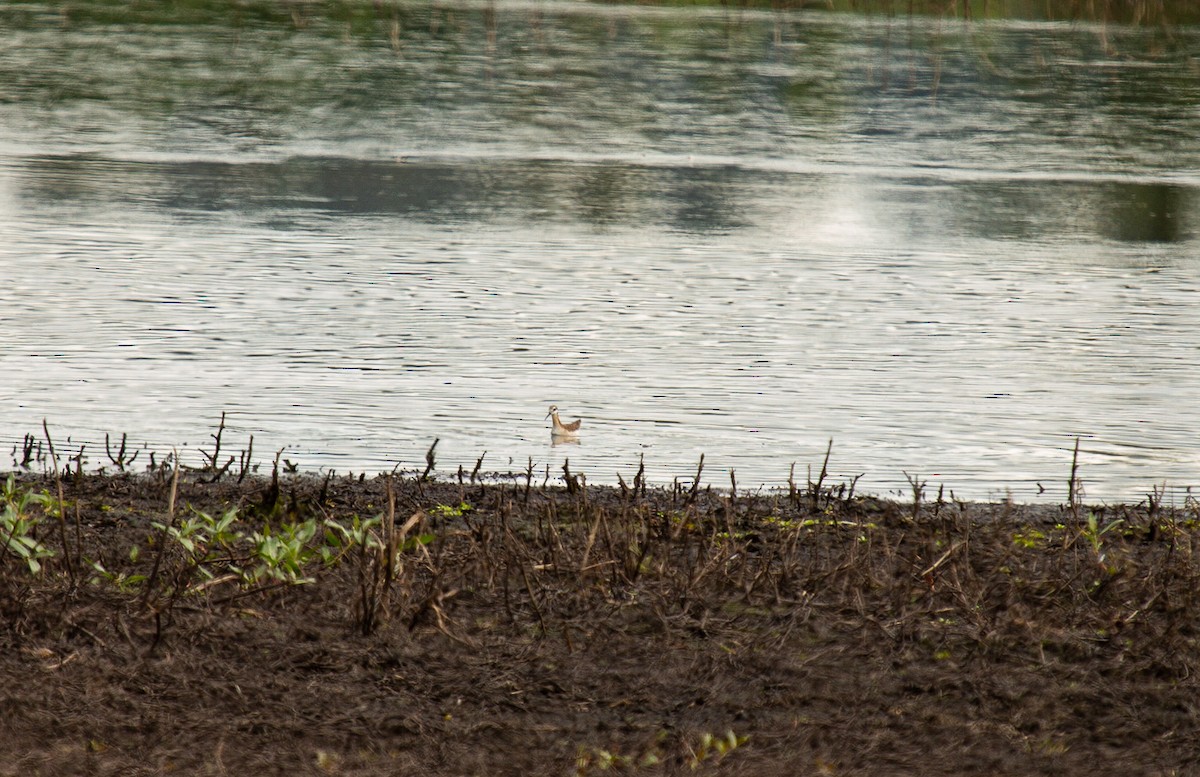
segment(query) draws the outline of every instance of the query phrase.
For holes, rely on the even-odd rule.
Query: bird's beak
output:
[[[551,413],[549,411],[545,417],[545,418],[549,418],[551,417]]]

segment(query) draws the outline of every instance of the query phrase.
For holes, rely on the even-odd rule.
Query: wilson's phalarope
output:
[[[559,417],[557,405],[551,405],[548,413],[546,417],[552,419],[552,437],[559,438],[567,438],[576,436],[581,426],[581,420],[576,420],[568,424],[564,424]]]

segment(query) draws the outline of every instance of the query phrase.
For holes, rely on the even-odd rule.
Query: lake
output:
[[[872,494],[908,493],[910,477],[973,499],[1064,500],[1075,438],[1088,499],[1137,501],[1156,487],[1182,505],[1200,470],[1200,59],[1200,26],[1099,21],[533,2],[294,5],[175,3],[172,10],[83,1],[69,6],[14,2],[0,12],[0,441],[12,448],[47,421],[59,447],[106,466],[105,433],[198,463],[224,411],[231,454],[254,438],[254,458],[267,466],[277,450],[301,468],[361,472],[420,467],[435,438],[439,471],[517,469],[558,478],[565,459],[592,484],[630,480],[642,458],[651,482],[690,480],[703,453],[705,483],[773,488],[818,469],[831,438],[830,479]],[[579,444],[550,445],[549,404],[584,422]]]

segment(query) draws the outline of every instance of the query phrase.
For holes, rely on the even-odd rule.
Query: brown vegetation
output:
[[[5,489],[7,550],[0,558],[0,774],[620,774],[881,775],[1183,774],[1197,769],[1200,570],[1197,509],[1166,509],[1153,497],[1140,506],[1043,508],[920,500],[905,504],[809,488],[778,494],[729,494],[689,488],[594,488],[573,477],[569,489],[545,488],[528,479],[328,478],[284,474],[262,479],[158,468],[148,474],[72,475],[61,480],[22,477]]]

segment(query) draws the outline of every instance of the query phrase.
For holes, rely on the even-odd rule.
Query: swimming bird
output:
[[[552,437],[576,437],[582,421],[578,419],[570,423],[564,424],[559,417],[557,405],[551,405],[548,413],[546,417],[552,419]]]

